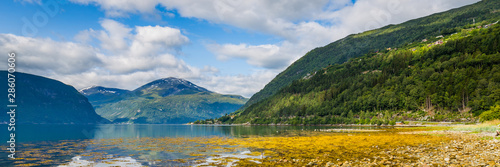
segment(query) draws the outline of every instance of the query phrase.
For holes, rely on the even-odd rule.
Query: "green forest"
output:
[[[241,109],[243,110],[251,105],[274,95],[283,88],[292,84],[292,82],[301,78],[312,72],[317,71],[331,64],[341,64],[353,58],[362,56],[372,50],[381,50],[390,47],[404,47],[409,43],[421,40],[427,38],[431,38],[442,34],[447,35],[460,31],[460,29],[470,27],[474,22],[478,23],[483,22],[494,22],[500,19],[500,1],[494,0],[483,0],[474,4],[421,18],[412,20],[396,25],[390,25],[358,34],[353,34],[324,46],[312,50],[299,59],[278,75],[260,91],[253,95],[250,99]]]
[[[500,105],[500,25],[487,23],[487,27],[476,25],[454,30],[456,33],[449,34],[442,37],[430,37],[427,42],[416,41],[398,49],[397,48],[372,51],[361,57],[351,59],[345,63],[338,65],[331,65],[308,75],[302,79],[296,80],[290,85],[285,87],[271,97],[254,104],[234,115],[228,115],[212,121],[221,123],[284,124],[393,124],[397,121],[413,120],[434,121],[473,121],[484,112],[491,113],[495,105]]]

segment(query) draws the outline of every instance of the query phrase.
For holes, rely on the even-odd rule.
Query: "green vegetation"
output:
[[[14,104],[19,105],[16,109],[16,119],[15,123],[20,124],[84,124],[109,123],[109,121],[97,115],[92,106],[85,97],[78,92],[74,87],[55,80],[39,76],[16,72],[15,74],[15,92],[16,96]],[[2,84],[1,89],[7,91],[8,87],[7,82],[7,71],[0,71],[0,79],[6,83]],[[0,105],[3,107],[3,111],[7,111],[10,109],[5,106],[12,103],[8,103],[7,94],[1,99]],[[0,114],[0,119],[7,122],[10,118],[9,114]]]
[[[478,117],[482,118],[480,119],[484,121],[489,121],[497,119],[500,119],[500,105],[495,105],[497,106],[492,106],[491,109],[483,113]]]
[[[494,22],[500,19],[500,12],[497,12],[500,7],[500,1],[492,0],[484,0],[475,4],[418,19],[413,20],[397,25],[391,25],[378,29],[359,34],[351,35],[325,46],[314,49],[298,60],[277,76],[260,91],[250,98],[250,100],[241,108],[242,110],[256,103],[274,95],[283,88],[293,83],[292,82],[302,78],[308,74],[315,72],[330,65],[341,64],[352,58],[360,57],[371,51],[382,50],[389,47],[403,47],[412,42],[420,41],[423,39],[430,39],[440,35],[447,35],[452,34],[463,28],[472,28],[473,18],[477,23],[490,22]]]
[[[94,106],[97,113],[102,116],[116,123],[145,123],[178,124],[191,122],[200,119],[216,118],[235,111],[243,105],[247,99],[236,95],[223,95],[209,91],[204,88],[195,85],[188,81],[175,78],[166,78],[151,82],[133,91],[129,91],[110,88],[94,87],[79,91],[90,99],[89,100]]]
[[[495,133],[498,130],[500,130],[500,120],[495,120],[491,121],[487,121],[480,124],[470,125],[460,125],[454,126],[450,129],[448,130],[455,131],[471,131],[472,133],[489,132]]]
[[[236,110],[244,104],[245,99],[234,98],[215,93],[196,93],[198,94],[180,95],[161,97],[152,97],[148,96],[130,97],[117,102],[105,104],[96,109],[97,113],[104,117],[109,119],[115,123],[133,122],[134,123],[185,123],[194,121],[199,119],[203,119],[219,117]]]
[[[237,123],[268,124],[275,123],[298,124],[394,124],[394,121],[408,120],[457,121],[472,120],[494,105],[500,104],[500,37],[500,26],[493,24],[489,28],[465,29],[459,33],[446,36],[442,40],[445,44],[434,44],[437,39],[426,42],[417,42],[396,50],[380,52],[371,52],[359,58],[354,58],[345,63],[338,65],[329,66],[301,79],[282,89],[273,96],[250,106],[232,119],[225,117],[218,118],[225,123]]]

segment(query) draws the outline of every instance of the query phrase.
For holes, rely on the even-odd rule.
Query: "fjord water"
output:
[[[224,137],[274,136],[286,136],[291,134],[298,135],[302,132],[312,131],[316,129],[349,128],[353,127],[310,126],[232,126],[178,125],[156,124],[104,124],[100,125],[20,125],[16,126],[16,157],[32,157],[26,158],[20,163],[33,163],[40,162],[40,159],[52,160],[45,165],[50,166],[58,165],[81,159],[92,160],[90,155],[95,156],[97,153],[105,151],[107,155],[113,155],[113,158],[127,158],[135,163],[149,166],[166,165],[166,164],[151,164],[150,159],[183,159],[191,157],[184,153],[160,152],[151,153],[147,151],[131,151],[129,146],[125,150],[120,146],[107,145],[103,151],[98,148],[103,146],[87,141],[104,141],[108,140],[112,141],[126,139],[124,140],[171,138],[178,138],[181,140],[200,137],[211,137],[215,136]],[[14,165],[12,160],[7,159],[7,152],[0,159],[0,166],[9,166]],[[2,139],[8,141],[7,125],[0,125],[2,129]],[[169,165],[194,165],[192,164],[181,163],[179,164],[167,164]],[[7,143],[3,142],[3,150],[6,150]],[[142,154],[152,154],[145,156],[136,156]],[[86,154],[83,158],[78,155]],[[61,154],[61,150],[68,151]],[[131,147],[140,147],[140,144]],[[240,150],[241,153],[249,150]]]
[[[94,139],[136,138],[149,137],[153,138],[166,137],[194,137],[217,136],[242,137],[251,136],[271,136],[275,135],[279,136],[291,131],[304,130],[308,131],[316,129],[349,128],[354,128],[359,129],[360,127],[319,126],[255,126],[205,125],[183,125],[161,124],[111,124],[89,125],[70,125],[66,124],[58,125],[52,125],[45,124],[41,125],[16,125],[16,143],[24,143],[26,142],[33,143],[45,141],[71,140]],[[0,125],[2,129],[3,138],[8,139],[7,125]]]

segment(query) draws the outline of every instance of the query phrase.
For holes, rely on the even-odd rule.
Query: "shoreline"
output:
[[[421,127],[440,126],[451,126],[449,125],[403,125],[366,125],[348,124],[349,125],[343,124],[327,124],[311,125],[307,125],[301,124],[297,125],[285,124],[182,124],[185,125],[195,125],[214,126],[316,126],[335,127]]]
[[[416,121],[404,121],[409,123],[405,124],[399,125],[382,125],[360,124],[300,124],[296,125],[288,124],[252,124],[248,123],[234,124],[201,124],[187,123],[182,125],[201,125],[210,126],[208,125],[217,126],[325,126],[346,127],[424,127],[445,126],[467,125],[477,125],[482,123],[476,122],[438,122]]]

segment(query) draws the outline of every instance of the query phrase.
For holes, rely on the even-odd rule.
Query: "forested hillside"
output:
[[[260,91],[253,95],[247,103],[241,108],[244,109],[255,103],[273,95],[282,88],[303,77],[310,73],[331,65],[343,63],[350,59],[362,56],[370,51],[377,50],[381,50],[390,47],[401,47],[409,43],[437,36],[442,34],[447,35],[451,34],[462,28],[469,28],[474,21],[477,23],[484,22],[493,22],[500,19],[500,1],[496,0],[484,0],[475,4],[413,20],[397,25],[391,25],[378,29],[358,34],[350,35],[343,39],[334,42],[328,45],[314,49],[288,67],[287,69],[278,75]]]
[[[388,124],[403,120],[456,121],[469,121],[494,106],[500,104],[500,26],[493,22],[473,25],[466,29],[457,29],[457,33],[429,38],[425,40],[417,40],[400,48],[388,48],[378,51],[374,51],[339,65],[328,66],[300,79],[285,87],[273,96],[250,106],[232,119],[228,116],[218,119],[225,123],[244,123],[249,122],[255,124],[285,123],[290,124],[334,124],[347,123]]]

